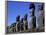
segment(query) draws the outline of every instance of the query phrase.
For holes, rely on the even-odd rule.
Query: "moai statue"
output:
[[[10,33],[14,31],[11,30],[13,30],[14,24],[11,24],[10,27],[9,31]]]
[[[28,24],[27,17],[27,13],[24,17],[23,24],[24,22],[24,31],[25,33],[28,29]]]
[[[9,30],[10,34],[12,32],[17,32],[14,30],[16,23],[12,23],[10,26]]]
[[[34,3],[31,3],[29,8],[30,10],[29,14],[30,12],[30,30],[31,32],[35,32],[36,30],[36,16],[34,15],[35,11],[35,7]]]
[[[10,29],[9,25],[8,27],[7,25],[7,33],[11,32],[9,31]]]
[[[19,32],[20,30],[20,16],[17,16],[16,21],[16,32]]]
[[[39,12],[38,21],[38,31],[40,32],[44,32],[44,11],[43,6],[44,8],[44,3],[39,3],[38,7],[39,5],[39,10],[38,8]]]
[[[23,17],[21,20],[20,27],[20,32],[23,32],[24,30],[23,25],[24,25],[23,21]]]
[[[13,23],[13,27],[14,26],[12,30],[14,32],[16,32],[16,23]]]

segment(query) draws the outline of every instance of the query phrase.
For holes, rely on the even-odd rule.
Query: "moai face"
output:
[[[27,13],[24,17],[24,20],[23,21],[25,25],[27,21]]]
[[[34,12],[35,8],[34,3],[31,3],[29,9],[30,16],[34,16]]]
[[[44,11],[43,8],[44,4],[43,3],[39,3],[38,7],[39,5],[39,15],[43,15]]]
[[[20,16],[17,16],[16,19],[16,20],[17,25],[20,21]]]
[[[39,3],[39,5],[38,5],[40,10],[43,10],[44,3]]]
[[[43,10],[39,10],[39,15],[43,15]]]
[[[27,20],[27,13],[24,17],[24,20]]]
[[[31,11],[29,12],[31,17],[32,16],[34,15],[34,9],[33,8],[29,10]]]

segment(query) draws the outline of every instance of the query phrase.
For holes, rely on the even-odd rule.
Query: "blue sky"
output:
[[[19,14],[20,15],[20,19],[26,14],[28,14],[28,18],[27,19],[29,23],[29,17],[30,19],[29,14],[29,6],[31,2],[21,2],[15,1],[17,2],[13,1],[8,1],[7,8],[8,8],[7,13],[8,11],[8,26],[15,22],[16,22],[16,18]],[[34,3],[36,7],[34,8],[36,8],[35,11],[36,20],[36,24],[38,27],[37,23],[38,24],[37,20],[38,14],[38,3]]]

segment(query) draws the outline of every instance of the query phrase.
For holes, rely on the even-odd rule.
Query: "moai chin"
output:
[[[20,30],[19,26],[20,28],[20,16],[17,16],[16,19],[16,32],[19,32]]]
[[[29,11],[30,15],[30,31],[32,32],[36,31],[36,18],[34,14],[35,12],[35,7],[34,3],[31,3],[29,8],[30,12]]]
[[[38,7],[39,5],[39,10],[38,8],[39,12],[38,21],[38,31],[40,32],[44,32],[44,11],[43,6],[44,8],[44,3],[39,3]]]
[[[24,32],[26,32],[28,28],[27,16],[27,13],[24,17],[23,24],[24,22]]]

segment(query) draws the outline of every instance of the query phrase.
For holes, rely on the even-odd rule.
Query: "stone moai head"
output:
[[[25,20],[27,20],[27,14],[25,14],[24,19]]]
[[[38,7],[39,7],[38,11],[39,9],[39,15],[43,15],[44,11],[43,6],[44,8],[44,3],[39,3]]]
[[[29,8],[30,10],[29,14],[30,12],[30,16],[34,16],[35,7],[34,3],[31,3]]]
[[[38,6],[39,6],[39,10],[43,10],[44,3],[39,3]]]
[[[20,17],[19,15],[16,17],[16,21],[20,21]]]

